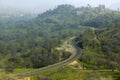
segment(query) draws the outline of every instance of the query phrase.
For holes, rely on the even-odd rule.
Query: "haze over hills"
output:
[[[110,8],[116,10],[120,9],[120,2],[116,3],[115,3],[111,5],[110,4]]]
[[[23,9],[16,9],[18,8],[8,6],[0,5],[0,15],[17,15],[15,16],[22,14],[26,14],[24,13],[28,14],[28,12],[26,11],[21,10]]]
[[[32,14],[36,14],[45,12],[47,10],[52,9],[61,4],[70,4],[77,7],[87,6],[87,4],[89,4],[94,7],[98,6],[99,4],[106,5],[106,8],[109,8],[117,10],[115,9],[120,8],[119,3],[120,5],[120,2],[117,0],[112,1],[114,0],[108,0],[106,1],[102,0],[98,1],[92,0],[93,1],[83,0],[85,1],[75,0],[76,1],[68,0],[61,1],[55,0],[51,0],[53,1],[49,0],[41,1],[37,0],[33,1],[35,0],[28,1],[30,0],[23,1],[25,0],[19,0],[21,1],[15,0],[10,0],[12,1],[6,0],[1,0],[0,2],[0,6],[1,10],[3,7],[4,9],[3,13],[5,11],[5,7],[7,12],[7,9],[10,13],[11,12],[13,11],[14,13],[13,8],[16,12],[16,9],[18,13],[20,12],[24,12],[22,13],[27,12],[28,14],[28,12]],[[11,11],[9,11],[10,9],[11,7]],[[51,3],[53,4],[50,4]]]
[[[24,20],[28,20],[36,16],[38,14],[34,14],[28,11],[21,9],[16,8],[3,5],[0,5],[0,23],[7,23],[12,21],[16,21],[23,20],[24,17]]]
[[[41,9],[40,7],[30,8],[21,8],[8,5],[2,4],[0,4],[0,11],[1,9],[0,16],[1,14],[4,15],[12,15],[25,14],[31,14],[35,15],[41,13],[42,13],[49,9],[50,8]]]

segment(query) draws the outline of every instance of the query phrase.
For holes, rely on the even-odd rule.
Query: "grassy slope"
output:
[[[65,67],[57,69],[52,71],[46,72],[39,74],[33,76],[32,79],[32,80],[36,80],[37,75],[38,76],[42,76],[50,78],[52,78],[52,80],[115,80],[113,79],[119,80],[120,74],[119,72],[112,72],[109,70],[98,70],[100,71],[86,70],[76,69],[72,67],[68,66],[65,66]]]

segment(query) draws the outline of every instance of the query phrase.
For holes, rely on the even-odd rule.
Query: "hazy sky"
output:
[[[47,9],[53,8],[57,6],[57,5],[64,4],[71,4],[78,7],[80,6],[84,6],[88,4],[91,4],[93,6],[97,6],[99,4],[104,4],[107,6],[105,7],[110,7],[110,8],[114,7],[113,5],[115,5],[115,6],[116,9],[116,5],[119,9],[120,5],[119,7],[120,3],[120,0],[0,0],[0,6],[1,4],[0,8],[2,6],[8,6],[22,9],[26,9],[31,10],[29,9],[34,10],[41,10],[41,12],[46,10]]]

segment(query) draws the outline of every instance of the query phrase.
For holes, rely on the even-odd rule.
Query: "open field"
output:
[[[37,80],[37,78],[38,76],[43,77],[49,78],[53,80],[120,80],[120,72],[116,71],[112,72],[112,70],[95,70],[97,71],[91,70],[81,70],[81,69],[69,66],[64,66],[66,67],[59,68],[51,71],[40,73],[30,76],[31,78],[31,80]],[[13,73],[9,74],[5,74],[5,73],[1,68],[0,76],[3,76],[4,75],[13,77],[14,74],[21,73],[33,70],[31,69],[15,69]]]
[[[43,77],[47,77],[53,80],[120,80],[120,72],[116,71],[112,72],[112,70],[95,70],[97,71],[89,70],[83,70],[75,68],[68,66],[64,66],[66,67],[61,68],[51,71],[42,73],[35,75],[32,76],[32,80],[36,80],[36,77],[40,76]]]

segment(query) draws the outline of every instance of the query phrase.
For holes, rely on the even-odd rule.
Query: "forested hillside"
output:
[[[116,69],[120,69],[119,60],[120,62],[119,56],[120,58],[120,41],[119,43],[120,37],[120,27],[118,26],[116,26],[114,27],[102,29],[99,29],[91,28],[87,31],[81,36],[80,36],[75,40],[78,41],[79,41],[78,47],[81,43],[84,49],[84,54],[81,56],[80,61],[83,62],[83,67],[85,67],[91,69],[110,69],[114,70]]]
[[[118,63],[119,59],[120,58],[114,58],[118,60],[113,60],[113,56],[117,56],[116,57],[120,56],[120,45],[119,41],[120,39],[119,35],[120,21],[120,12],[118,11],[113,11],[109,9],[105,8],[104,4],[99,6],[100,7],[91,7],[89,4],[87,7],[75,8],[74,6],[68,5],[61,5],[56,8],[52,10],[49,10],[43,13],[32,19],[23,21],[22,20],[9,23],[5,24],[4,23],[0,23],[0,67],[5,69],[12,68],[10,69],[17,68],[24,68],[22,67],[31,68],[38,68],[52,64],[60,61],[59,56],[60,58],[60,52],[54,49],[58,46],[66,39],[69,37],[75,36],[79,36],[81,37],[77,39],[82,42],[77,45],[81,45],[84,49],[86,56],[88,53],[88,59],[93,60],[92,63],[83,61],[88,68],[91,67],[96,64],[96,59],[101,58],[99,59],[110,61]],[[63,61],[66,57],[64,53],[63,57]],[[104,63],[100,64],[102,68]],[[95,57],[94,59],[92,58]]]

